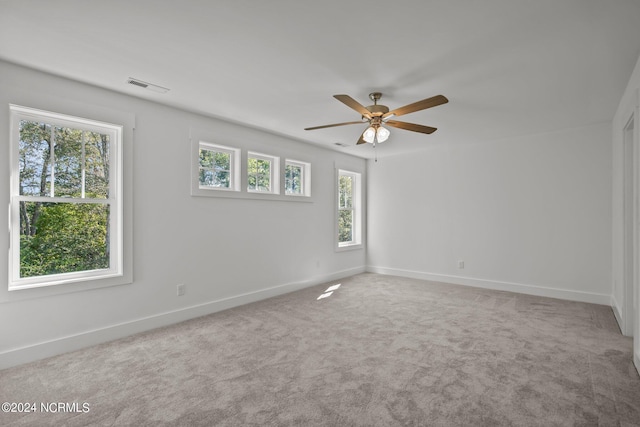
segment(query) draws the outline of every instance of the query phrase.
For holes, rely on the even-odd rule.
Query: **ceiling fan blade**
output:
[[[435,132],[437,128],[416,124],[398,121],[390,120],[385,123],[390,126],[406,130],[423,133],[428,134]]]
[[[357,121],[353,121],[351,122],[347,122],[332,124],[325,125],[313,127],[306,128],[303,130],[313,130],[331,127],[341,126],[355,124],[360,124],[365,123],[367,122]]]
[[[334,99],[335,98],[343,103],[349,107],[360,113],[363,117],[371,118],[371,112],[355,100],[349,96],[343,94],[341,95],[334,95]]]
[[[366,142],[363,137],[364,134],[361,134],[360,137],[357,142],[356,145],[358,145],[366,143]]]
[[[388,112],[382,115],[382,119],[392,115],[399,116],[433,107],[447,103],[448,99],[442,95],[436,95],[436,96],[419,101],[396,109]]]

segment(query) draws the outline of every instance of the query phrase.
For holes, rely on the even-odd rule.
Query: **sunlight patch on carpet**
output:
[[[337,285],[333,285],[326,289],[323,294],[322,294],[316,299],[318,300],[329,297],[330,296],[334,293],[332,292],[336,290],[342,285],[340,284],[335,284]]]

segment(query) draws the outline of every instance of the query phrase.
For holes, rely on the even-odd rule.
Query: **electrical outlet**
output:
[[[184,284],[178,284],[177,287],[177,296],[181,296],[185,295],[186,291],[186,285]]]
[[[464,261],[462,260],[458,260],[458,269],[464,269]]]

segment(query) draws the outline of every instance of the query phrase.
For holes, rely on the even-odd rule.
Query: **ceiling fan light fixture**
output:
[[[384,127],[380,126],[377,130],[377,140],[380,144],[381,143],[387,140],[390,135],[390,131]]]
[[[368,143],[373,143],[375,139],[376,135],[376,130],[373,126],[369,126],[364,132],[362,136],[364,140]]]

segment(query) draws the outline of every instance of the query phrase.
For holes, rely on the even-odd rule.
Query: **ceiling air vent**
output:
[[[127,80],[127,83],[136,86],[149,90],[159,93],[165,93],[169,91],[169,89],[167,88],[156,85],[142,81],[141,80],[129,77]]]

